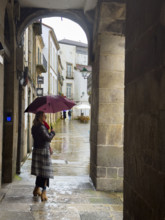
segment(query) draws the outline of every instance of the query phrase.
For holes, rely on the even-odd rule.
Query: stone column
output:
[[[125,38],[121,33],[122,22],[119,23],[117,28],[115,27],[114,22],[118,17],[123,18],[124,16],[125,8],[123,4],[101,2],[98,8],[98,22],[96,25],[98,28],[95,33],[95,60],[93,64],[93,80],[92,103],[92,111],[91,136],[91,177],[95,185],[97,190],[103,190],[122,191],[123,187],[123,134],[124,112],[124,70]],[[113,19],[113,25],[111,22]]]
[[[2,157],[3,139],[3,119],[4,113],[3,109],[4,97],[4,51],[0,50],[0,187],[1,189],[2,175]],[[4,23],[5,13],[5,9],[7,2],[7,0],[5,1],[0,1],[0,34],[0,42],[4,48]]]
[[[1,139],[0,144],[0,187],[1,189],[1,184],[2,168],[2,148],[3,132],[3,96],[4,90],[3,92],[4,88],[3,89],[4,81],[4,69],[2,61],[3,62],[2,58],[3,59],[1,55],[0,56],[0,92],[1,96],[0,103],[0,141]]]
[[[3,173],[2,171],[3,182],[11,182],[16,171],[16,164],[17,150],[18,128],[18,83],[16,67],[16,44],[15,25],[14,21],[15,21],[13,13],[13,5],[14,4],[10,3],[7,6],[7,14],[6,19],[8,19],[8,25],[5,27],[8,34],[7,44],[9,45],[10,51],[10,58],[9,60],[5,59],[4,73],[4,113],[5,117],[3,131]],[[6,119],[6,118],[9,112],[10,114],[12,119],[9,123]]]

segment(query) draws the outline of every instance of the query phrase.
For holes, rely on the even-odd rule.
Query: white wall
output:
[[[87,65],[88,65],[88,55],[76,53],[76,46],[72,45],[60,44],[60,50],[59,54],[60,54],[63,67],[64,68],[62,73],[64,78],[64,81],[62,89],[63,94],[66,95],[66,87],[67,83],[72,83],[73,85],[73,100],[78,104],[87,104],[89,105],[88,99],[89,97],[87,93],[87,79],[84,79],[80,71],[74,69],[75,66],[76,68],[76,64]],[[66,66],[67,62],[73,64],[73,75],[74,79],[73,80],[69,79],[66,79]],[[90,113],[89,110],[78,110],[75,108],[73,108],[73,116],[76,117],[80,115],[81,113],[81,111],[85,115],[89,116]]]
[[[44,43],[45,46],[44,47],[42,51],[42,52],[45,57],[47,61],[47,65],[48,63],[48,55],[49,39],[49,28],[43,25],[42,26],[42,36]],[[44,95],[47,95],[48,93],[48,64],[47,66],[47,71],[46,73],[42,73],[42,75],[44,78],[44,84],[41,85],[41,87],[45,90],[43,91]]]
[[[43,53],[48,63],[49,63],[49,56],[50,58],[50,85],[50,94],[57,95],[57,83],[58,65],[58,52],[55,44],[50,34],[49,35],[50,30],[50,28],[45,26],[46,25],[42,25],[42,34],[43,40],[45,45],[43,49]],[[48,93],[48,84],[49,86],[48,77],[48,68],[46,73],[42,73],[42,75],[44,78],[44,84],[40,86],[43,88],[44,88],[44,95],[47,95]],[[50,45],[53,45],[49,48],[49,37],[50,35]],[[51,54],[47,54],[49,53],[49,49],[50,49],[51,49]]]
[[[59,55],[60,53],[62,65],[64,69],[63,68],[62,74],[64,78],[64,81],[62,89],[63,94],[66,96],[66,89],[67,89],[66,87],[67,83],[71,83],[72,84],[72,88],[73,98],[75,101],[74,92],[74,85],[75,87],[74,79],[66,79],[67,66],[67,62],[68,63],[72,64],[73,76],[74,78],[74,68],[76,65],[75,61],[76,53],[76,48],[77,47],[68,45],[60,44],[60,50]]]

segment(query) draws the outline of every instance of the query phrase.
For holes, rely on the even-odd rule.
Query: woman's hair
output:
[[[40,111],[38,112],[37,112],[33,121],[33,125],[36,126],[43,123],[43,118],[42,120],[44,112]]]

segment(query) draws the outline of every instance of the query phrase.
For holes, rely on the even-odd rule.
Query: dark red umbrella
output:
[[[48,96],[44,96],[36,98],[27,108],[25,111],[26,112],[36,113],[40,111],[47,113],[55,113],[60,111],[67,110],[71,109],[75,104],[74,102],[68,99],[58,95],[57,96],[49,95]]]

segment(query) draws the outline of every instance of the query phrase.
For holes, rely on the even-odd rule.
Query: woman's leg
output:
[[[46,187],[49,186],[49,179],[45,179],[44,182],[44,184],[41,196],[41,200],[43,201],[47,201],[48,199],[48,197],[46,195]]]
[[[35,196],[39,195],[37,196],[41,196],[40,185],[38,177],[36,177],[35,187],[33,191],[33,195]]]

